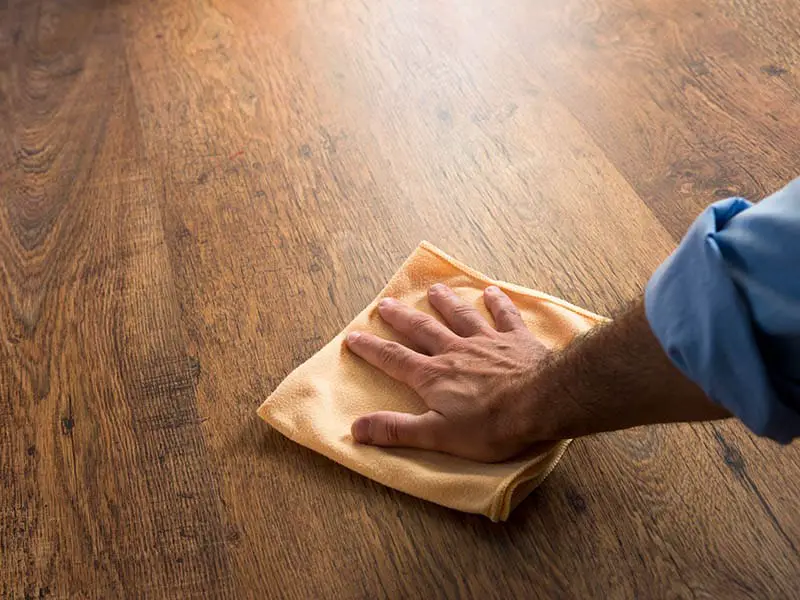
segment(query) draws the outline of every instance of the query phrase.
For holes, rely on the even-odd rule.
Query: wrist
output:
[[[575,391],[565,384],[560,372],[564,369],[563,360],[563,350],[551,350],[538,361],[527,378],[520,397],[523,401],[518,403],[519,410],[515,417],[519,434],[526,445],[549,441],[553,441],[578,436],[574,433],[579,430],[578,422],[583,420],[583,410],[574,395]]]
[[[637,303],[616,320],[596,327],[577,338],[565,348],[548,356],[537,372],[531,389],[532,401],[531,437],[540,441],[579,437],[590,434],[649,424],[705,420],[729,417],[727,411],[711,402],[700,389],[677,369],[666,355],[651,330],[641,302]]]
[[[587,398],[569,375],[570,368],[569,357],[574,348],[551,352],[537,370],[530,389],[531,404],[532,408],[529,420],[528,435],[532,443],[579,437],[591,433],[589,423],[599,421],[599,416],[592,413]],[[580,344],[583,340],[579,337],[572,344]]]

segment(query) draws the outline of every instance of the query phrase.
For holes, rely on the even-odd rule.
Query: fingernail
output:
[[[486,292],[492,294],[499,293],[501,290],[496,286],[492,285],[488,287],[487,287],[485,291]]]
[[[440,283],[435,283],[437,284],[432,285],[430,289],[431,292],[436,293],[445,291],[446,288],[444,284]]]
[[[350,332],[352,333],[348,334],[347,339],[348,344],[356,342],[360,337],[362,335],[358,332]]]
[[[379,304],[379,308],[384,308],[389,307],[395,304],[396,302],[394,299],[390,298],[383,298]]]
[[[371,423],[369,419],[365,418],[360,418],[354,422],[352,429],[352,434],[355,440],[360,443],[370,443],[371,439],[371,435],[370,431],[371,427]]]

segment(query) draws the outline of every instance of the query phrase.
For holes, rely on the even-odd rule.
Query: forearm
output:
[[[617,319],[578,338],[564,350],[554,353],[542,366],[536,379],[536,415],[532,415],[538,439],[562,439],[650,424],[709,420],[729,417],[730,413],[707,398],[703,391],[686,377],[671,363],[651,330],[641,300]]]

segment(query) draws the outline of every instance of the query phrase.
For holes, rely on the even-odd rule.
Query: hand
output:
[[[346,339],[351,351],[391,377],[408,385],[422,398],[429,410],[421,415],[392,412],[378,412],[361,417],[352,424],[352,434],[356,441],[379,446],[420,448],[444,452],[484,462],[502,461],[519,453],[538,439],[534,434],[535,379],[539,364],[549,352],[527,328],[510,298],[494,285],[485,289],[484,300],[496,323],[496,328],[491,326],[476,309],[466,303],[445,285],[437,284],[429,290],[429,301],[445,320],[447,327],[430,316],[387,298],[379,304],[379,314],[394,329],[405,336],[419,352],[400,344],[365,333],[353,332]]]

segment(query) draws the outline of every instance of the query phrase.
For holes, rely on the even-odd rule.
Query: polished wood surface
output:
[[[371,299],[420,239],[428,239],[473,266],[608,314],[635,296],[699,211],[713,199],[739,194],[758,199],[800,173],[800,45],[796,31],[800,10],[794,0],[541,0],[530,2],[239,0],[5,0],[0,8],[0,598],[243,597],[332,598],[424,597],[797,598],[800,581],[800,449],[756,439],[737,423],[645,428],[577,440],[553,475],[503,525],[431,505],[366,480],[270,431],[254,410],[287,373],[334,335]]]

